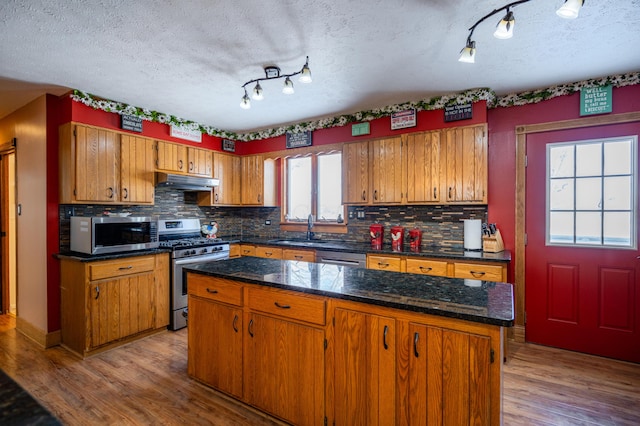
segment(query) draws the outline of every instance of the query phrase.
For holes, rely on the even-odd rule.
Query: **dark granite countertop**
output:
[[[27,392],[0,369],[0,424],[5,425],[61,425],[61,423],[48,411],[43,407]]]
[[[475,260],[484,261],[507,262],[511,262],[511,253],[507,250],[497,253],[492,253],[480,251],[470,251],[459,248],[443,247],[422,247],[417,251],[412,251],[406,243],[401,250],[393,250],[391,244],[384,244],[381,248],[372,247],[370,243],[347,242],[335,240],[304,240],[288,239],[284,238],[274,239],[244,237],[240,239],[229,240],[232,242],[295,248],[308,248],[316,250],[325,250],[357,253],[376,254],[403,255],[436,258],[441,258],[461,260]]]
[[[115,253],[95,255],[91,255],[77,252],[61,252],[54,255],[56,258],[60,259],[64,258],[82,262],[87,262],[105,260],[109,260],[126,258],[139,256],[152,255],[163,253],[171,253],[171,248],[157,248],[155,249],[151,249],[131,251]]]
[[[185,270],[249,283],[370,304],[500,326],[512,326],[514,321],[513,289],[511,284],[420,275],[297,261],[286,261],[249,257],[185,266]]]

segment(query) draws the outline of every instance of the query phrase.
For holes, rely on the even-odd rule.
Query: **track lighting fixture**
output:
[[[500,39],[507,39],[513,36],[515,21],[514,15],[511,10],[514,6],[531,1],[531,0],[518,0],[492,11],[478,20],[474,25],[469,28],[469,34],[467,38],[466,46],[460,52],[458,61],[468,63],[474,63],[476,54],[475,41],[472,40],[472,36],[475,29],[479,24],[494,15],[502,11],[506,11],[505,15],[497,24],[494,36]],[[565,4],[556,11],[557,16],[567,19],[575,19],[578,15],[581,8],[584,4],[584,0],[565,0]]]
[[[261,100],[265,97],[260,82],[263,81],[281,78],[285,78],[282,92],[286,94],[294,94],[294,88],[293,83],[290,77],[297,75],[299,75],[299,81],[302,83],[308,83],[312,82],[311,72],[309,66],[309,60],[307,55],[306,61],[301,70],[290,74],[281,74],[280,68],[275,66],[270,66],[264,67],[265,77],[249,80],[241,86],[244,90],[244,95],[239,106],[244,109],[248,109],[251,107],[249,97],[247,91],[247,86],[253,83],[256,83],[252,93],[252,98],[255,100]]]

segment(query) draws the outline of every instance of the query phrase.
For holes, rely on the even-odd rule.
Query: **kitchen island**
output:
[[[513,325],[513,293],[511,284],[407,274],[332,265],[248,257],[186,267],[189,298],[189,374],[198,380],[255,407],[294,424],[442,424],[501,424],[503,328]]]

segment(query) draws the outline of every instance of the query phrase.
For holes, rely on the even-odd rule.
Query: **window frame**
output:
[[[281,205],[281,210],[280,229],[286,231],[307,232],[307,219],[297,220],[286,219],[288,204],[288,160],[292,158],[311,157],[311,184],[312,188],[311,207],[311,213],[314,217],[313,226],[314,232],[347,233],[347,206],[342,203],[342,212],[343,222],[339,223],[335,221],[319,220],[317,215],[318,207],[318,157],[324,155],[338,154],[342,155],[342,149],[330,149],[318,151],[311,150],[307,152],[301,152],[294,155],[285,156],[282,158],[281,177],[281,192],[282,196]]]
[[[606,137],[594,139],[569,141],[565,142],[550,143],[546,145],[545,184],[545,245],[551,247],[610,249],[617,250],[637,250],[638,244],[638,191],[639,187],[638,164],[638,135],[624,136]],[[631,198],[630,202],[631,206],[630,210],[631,216],[630,245],[613,245],[604,243],[604,236],[601,232],[601,244],[584,244],[576,242],[576,231],[575,214],[581,210],[577,209],[576,202],[576,196],[574,192],[574,204],[572,212],[574,215],[574,222],[573,243],[568,243],[552,242],[550,232],[550,218],[551,214],[550,205],[551,194],[550,189],[552,179],[550,175],[550,154],[551,148],[565,146],[574,146],[574,172],[571,178],[574,182],[574,189],[577,177],[575,171],[577,166],[575,163],[575,148],[579,145],[584,145],[600,143],[603,144],[603,150],[606,143],[618,142],[631,141]],[[598,178],[605,179],[604,169],[602,169],[601,174]],[[604,220],[604,214],[601,217],[601,227],[603,226]],[[598,211],[605,213],[604,206]]]

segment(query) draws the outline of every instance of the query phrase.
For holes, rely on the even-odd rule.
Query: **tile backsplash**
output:
[[[60,233],[60,251],[67,251],[69,247],[69,220],[66,214],[68,208],[73,208],[75,216],[102,216],[106,211],[117,213],[127,212],[140,216],[157,216],[161,219],[168,219],[178,217],[199,218],[201,222],[216,221],[220,227],[219,236],[226,238],[257,237],[270,239],[277,238],[304,237],[304,233],[279,231],[280,207],[205,207],[197,206],[196,194],[157,186],[155,196],[155,206],[91,205],[59,205]],[[433,206],[368,206],[348,207],[348,222],[346,234],[332,234],[316,232],[316,236],[320,238],[358,242],[369,242],[369,225],[375,222],[383,224],[385,228],[385,242],[390,242],[390,226],[404,226],[406,231],[415,227],[423,231],[422,246],[442,246],[459,248],[463,247],[463,219],[476,219],[487,220],[487,206]],[[364,219],[356,219],[358,212],[364,212]]]

